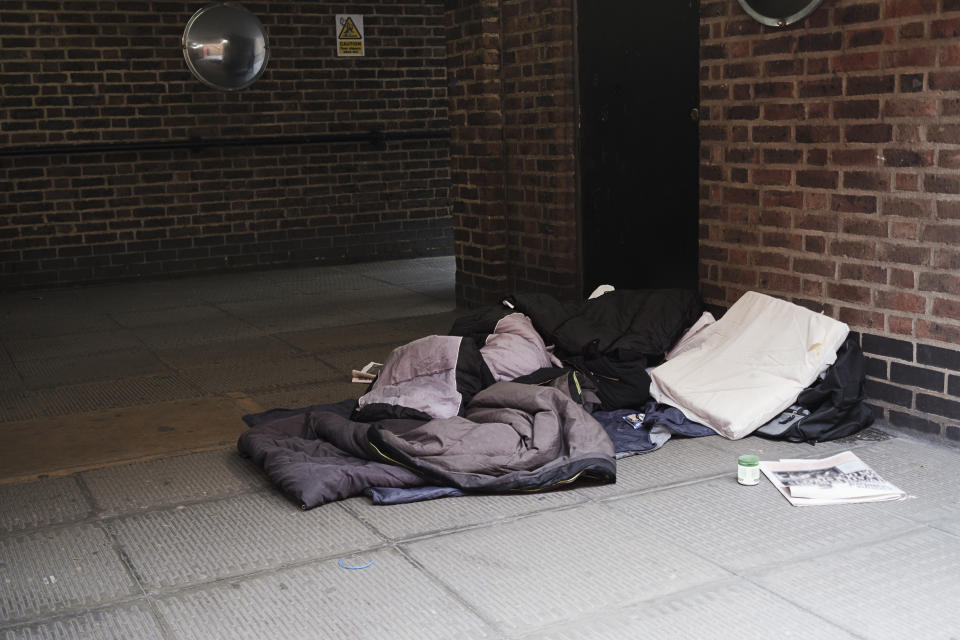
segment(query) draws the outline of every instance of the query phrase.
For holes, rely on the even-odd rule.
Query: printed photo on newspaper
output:
[[[906,497],[906,493],[885,480],[853,453],[848,451],[823,459],[782,459],[778,461],[760,461],[760,467],[762,472],[793,506],[823,505],[900,500]]]

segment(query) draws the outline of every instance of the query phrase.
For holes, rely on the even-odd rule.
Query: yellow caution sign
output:
[[[337,56],[364,56],[365,44],[363,21],[363,16],[355,14],[338,14],[336,17],[337,33]]]

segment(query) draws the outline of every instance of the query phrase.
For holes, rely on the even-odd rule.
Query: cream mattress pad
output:
[[[794,304],[755,292],[747,292],[720,319],[697,335],[699,344],[651,370],[651,395],[656,401],[677,407],[690,419],[708,426],[727,438],[739,440],[778,415],[795,401],[801,390],[811,384],[832,363],[850,328],[846,324]]]

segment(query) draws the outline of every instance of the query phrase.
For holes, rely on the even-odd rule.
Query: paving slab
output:
[[[303,512],[290,501],[273,491],[263,493],[243,495],[117,518],[107,523],[143,585],[152,590],[195,584],[286,565],[381,544],[383,540],[337,504]]]
[[[352,304],[345,304],[329,297],[314,296],[311,300],[297,299],[296,308],[281,303],[259,300],[222,304],[223,308],[242,321],[257,328],[260,332],[272,334],[357,324],[369,321],[368,317],[355,309]]]
[[[0,561],[3,578],[0,582],[0,623],[13,622],[73,608],[97,605],[139,594],[140,590],[128,572],[108,535],[101,527],[91,524],[80,524],[58,528],[46,529],[0,538]]]
[[[367,322],[343,326],[285,332],[276,334],[276,338],[303,351],[313,353],[326,353],[372,347],[379,345],[400,345],[410,340],[409,332],[396,328],[394,321],[379,321],[377,322]]]
[[[736,457],[731,458],[727,453],[707,445],[705,441],[719,436],[708,436],[704,438],[671,438],[658,450],[622,458],[617,463],[617,482],[612,484],[584,486],[576,485],[575,490],[593,499],[604,499],[711,477],[721,474],[736,474]]]
[[[393,285],[382,281],[374,280],[359,272],[352,265],[344,267],[332,267],[316,269],[298,269],[263,272],[262,276],[267,280],[273,282],[277,286],[284,286],[289,287],[301,294],[313,294],[334,296],[356,291],[384,291],[392,289]],[[450,283],[454,279],[451,272],[448,276]]]
[[[452,311],[455,305],[453,299],[438,299],[430,295],[413,294],[408,291],[399,293],[379,296],[375,299],[367,301],[353,301],[350,306],[351,310],[371,320],[383,318],[387,309],[391,318],[424,316]]]
[[[426,279],[449,280],[449,275],[456,266],[451,256],[440,258],[403,260],[364,263],[355,265],[349,268],[357,274],[395,284],[411,284],[422,282]]]
[[[92,514],[93,509],[87,496],[73,476],[61,478],[48,478],[30,482],[0,484],[0,532],[7,533],[79,521]]]
[[[877,503],[869,506],[887,513],[939,528],[960,536],[960,492],[957,487],[960,476],[960,451],[913,440],[898,439],[887,443],[877,444],[854,450],[856,454],[884,478],[908,494],[905,501]]]
[[[618,607],[616,603],[610,603],[610,608],[601,612],[523,636],[523,640],[634,640],[638,638],[729,638],[739,640],[795,639],[852,640],[861,636],[851,634],[786,600],[742,579],[720,581],[677,594],[627,607]]]
[[[180,346],[155,350],[157,357],[169,366],[178,370],[220,363],[230,362],[237,366],[248,366],[246,362],[257,362],[273,359],[291,357],[299,354],[303,351],[274,336],[252,336],[226,342],[217,342],[197,345]]]
[[[342,503],[346,508],[386,537],[395,541],[423,535],[509,520],[519,516],[561,507],[565,507],[584,502],[584,497],[572,491],[567,490],[523,495],[473,495],[396,505],[375,505],[366,497],[353,498]]]
[[[140,327],[130,330],[146,345],[155,349],[167,349],[192,345],[198,345],[242,339],[264,335],[264,329],[230,314],[200,323],[183,322]]]
[[[378,640],[382,638],[418,640],[483,639],[491,637],[489,627],[474,613],[431,580],[395,550],[383,549],[359,558],[374,563],[365,569],[351,570],[340,568],[337,559],[280,571],[248,579],[236,580],[159,598],[158,607],[174,638],[185,640],[223,639],[228,640],[279,638],[286,640],[315,640],[319,638],[341,638]]]
[[[26,338],[4,335],[4,343],[9,351],[12,359],[16,362],[27,362],[52,358],[82,357],[97,354],[139,348],[143,345],[136,335],[128,330],[114,326],[110,329],[63,335],[42,335],[38,337]]]
[[[919,530],[834,553],[820,555],[796,564],[776,568],[755,577],[761,584],[803,608],[816,611],[819,616],[862,637],[878,640],[899,640],[903,638],[956,639],[960,630],[960,581],[960,539],[955,535],[924,528]]]
[[[629,604],[683,590],[729,576],[723,569],[679,547],[663,536],[656,538],[656,552],[644,550],[643,539],[631,522],[603,505],[588,505],[576,508],[546,512],[492,526],[433,537],[401,546],[427,571],[454,591],[465,603],[510,636],[531,632],[547,625],[565,623],[606,608],[611,603]]]
[[[76,476],[87,487],[100,516],[106,516],[167,507],[179,504],[244,493],[268,487],[269,483],[262,471],[248,460],[240,457],[234,447],[172,457],[133,464],[109,467],[80,473]]]
[[[117,328],[116,323],[101,310],[75,311],[71,313],[64,309],[52,309],[46,306],[20,308],[0,316],[0,331],[8,341],[23,339],[42,338],[57,336],[63,337],[65,341],[71,336],[81,336],[85,334],[110,331]]]
[[[165,640],[167,637],[147,603],[138,602],[126,605],[104,608],[89,612],[50,619],[36,623],[31,623],[0,630],[3,640],[157,640]]]
[[[162,325],[190,323],[203,324],[233,319],[229,314],[213,305],[209,304],[193,304],[191,305],[177,305],[160,309],[134,310],[113,312],[109,315],[120,326],[131,329]]]
[[[637,536],[666,536],[692,552],[701,554],[731,571],[742,574],[763,566],[795,561],[867,543],[872,540],[917,528],[916,524],[861,504],[808,507],[794,507],[766,480],[755,486],[739,485],[734,475],[605,502],[611,508],[634,517]]]

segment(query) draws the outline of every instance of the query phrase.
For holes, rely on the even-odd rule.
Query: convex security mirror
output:
[[[783,27],[804,19],[810,14],[821,4],[822,0],[737,0],[742,8],[752,17],[760,23],[771,26]]]
[[[234,2],[219,2],[205,6],[197,11],[188,21],[182,37],[182,51],[189,69],[200,81],[213,88],[223,90],[237,90],[250,86],[265,70],[269,55],[269,51],[266,31],[258,18],[243,6]]]

